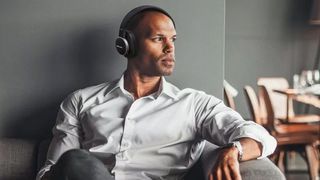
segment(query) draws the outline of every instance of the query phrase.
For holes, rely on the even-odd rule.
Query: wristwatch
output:
[[[241,145],[240,141],[235,141],[227,145],[227,147],[236,147],[238,151],[238,160],[241,161],[242,161],[243,151],[242,145]]]

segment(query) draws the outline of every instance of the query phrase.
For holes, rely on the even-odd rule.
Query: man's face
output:
[[[147,12],[143,19],[139,22],[138,26],[134,29],[134,33],[136,37],[138,48],[137,56],[132,60],[135,66],[141,74],[148,76],[164,76],[171,75],[173,71],[175,62],[175,58],[174,51],[175,51],[174,42],[176,38],[176,33],[174,25],[171,19],[165,15],[161,13],[157,12]]]

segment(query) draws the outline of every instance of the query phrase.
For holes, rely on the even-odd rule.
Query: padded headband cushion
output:
[[[157,11],[162,13],[169,17],[172,21],[175,27],[175,23],[173,19],[169,14],[169,13],[162,9],[158,7],[150,5],[144,5],[142,6],[137,7],[132,10],[127,14],[126,15],[122,21],[120,27],[119,34],[120,36],[121,30],[122,29],[126,29],[129,23],[135,15],[136,15],[142,12],[147,11]]]

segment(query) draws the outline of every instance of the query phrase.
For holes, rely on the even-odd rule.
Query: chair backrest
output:
[[[260,108],[258,99],[256,94],[252,87],[247,85],[247,86],[244,87],[244,92],[247,102],[248,106],[251,116],[252,120],[258,124],[265,126],[266,124],[266,120],[262,118],[261,117],[260,112]]]
[[[236,110],[234,98],[232,96],[226,89],[225,87],[224,90],[224,99],[227,106],[235,110]]]
[[[269,97],[273,108],[274,110],[274,116],[277,118],[282,118],[286,117],[287,113],[287,96],[273,91],[275,89],[281,90],[282,89],[287,89],[289,88],[289,84],[287,80],[285,78],[281,77],[262,77],[264,78],[259,78],[257,82],[258,86],[264,86]],[[266,117],[267,116],[265,101],[261,91],[263,89],[259,88],[259,93],[258,93],[260,105],[260,112],[262,117]],[[293,111],[290,115],[294,115]],[[292,109],[294,108],[292,107],[288,107]]]
[[[266,125],[265,125],[268,130],[269,130],[271,134],[275,134],[275,116],[273,106],[271,102],[271,101],[268,90],[267,89],[265,86],[259,86],[259,92],[260,92],[262,97],[264,100],[265,109],[266,115]]]

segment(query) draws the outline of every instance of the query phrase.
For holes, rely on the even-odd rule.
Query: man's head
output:
[[[150,76],[156,76],[169,75],[172,73],[174,66],[174,41],[176,38],[175,24],[169,14],[163,10],[153,6],[148,6],[148,7],[137,12],[127,20],[126,18],[132,11],[125,17],[122,23],[118,38],[116,44],[118,50],[121,55],[124,52],[121,46],[126,45],[126,42],[121,44],[120,42],[128,40],[127,43],[129,50],[124,55],[128,57],[129,62],[128,67],[132,66],[141,73]],[[133,47],[134,52],[131,51],[131,47]]]

